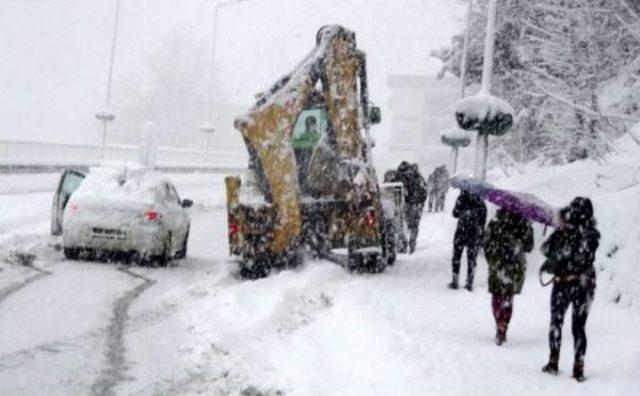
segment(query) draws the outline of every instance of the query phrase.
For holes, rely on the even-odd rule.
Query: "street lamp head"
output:
[[[481,93],[477,95],[460,100],[457,105],[455,114],[457,122],[461,129],[466,130],[474,130],[479,133],[499,136],[504,134],[512,127],[514,116],[514,110],[507,102],[494,96]]]
[[[441,141],[442,143],[451,147],[467,147],[471,142],[471,138],[468,133],[462,130],[456,128],[444,131],[441,135]]]
[[[95,118],[99,120],[107,122],[108,121],[112,121],[115,119],[115,115],[110,109],[106,108],[98,110],[95,114]]]
[[[199,131],[205,133],[212,133],[216,130],[215,129],[212,123],[208,122],[204,122],[199,128]]]

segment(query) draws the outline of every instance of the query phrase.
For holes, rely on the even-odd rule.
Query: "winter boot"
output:
[[[415,252],[416,248],[416,240],[414,239],[410,241],[409,246],[409,254],[413,254]]]
[[[455,274],[454,272],[452,280],[447,286],[448,286],[448,288],[455,290],[459,288],[458,281],[458,274]]]
[[[579,360],[574,361],[573,373],[572,378],[579,382],[583,382],[585,380],[584,373],[584,365],[583,361]]]
[[[549,361],[542,369],[542,371],[549,374],[556,375],[558,374],[558,366],[559,356],[552,354],[550,357]]]
[[[468,269],[467,277],[466,282],[464,287],[470,292],[473,291],[474,275],[474,270],[473,265],[472,267]]]
[[[505,322],[504,321],[500,321],[498,322],[497,323],[497,328],[496,335],[495,339],[496,345],[500,346],[506,342],[507,340],[506,336],[507,326]]]

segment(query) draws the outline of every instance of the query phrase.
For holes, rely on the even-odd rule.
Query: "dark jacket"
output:
[[[447,170],[446,166],[443,165],[435,169],[433,173],[434,178],[433,178],[435,189],[435,194],[446,194],[449,187],[449,174]]]
[[[411,205],[423,205],[427,196],[427,187],[426,182],[420,173],[416,164],[403,163],[399,167],[396,174],[398,178],[403,184],[405,188],[406,202]]]
[[[458,222],[454,238],[454,243],[461,243],[466,245],[477,244],[481,241],[485,223],[487,210],[485,204],[478,196],[462,191],[455,204],[453,211],[453,217],[458,218]]]
[[[489,270],[488,284],[490,293],[494,294],[505,295],[519,294],[524,283],[526,271],[526,259],[525,254],[532,251],[534,243],[533,230],[530,222],[520,216],[509,213],[503,210],[499,210],[495,218],[491,220],[486,230],[483,241],[483,246]]]
[[[577,197],[571,204],[560,211],[562,225],[552,233],[548,239],[543,244],[541,248],[542,253],[548,258],[542,269],[555,274],[554,283],[576,282],[586,286],[595,287],[596,275],[594,265],[596,251],[599,245],[600,234],[596,227],[591,201],[587,198]]]

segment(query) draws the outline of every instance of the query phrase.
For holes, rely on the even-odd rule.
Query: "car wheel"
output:
[[[253,258],[243,258],[240,264],[240,277],[251,280],[255,280],[267,277],[271,272],[271,262],[267,258],[258,256]]]
[[[65,258],[69,260],[77,260],[79,255],[79,250],[75,248],[64,248],[63,250]]]
[[[171,234],[170,232],[167,236],[162,253],[157,257],[156,262],[157,262],[159,266],[163,266],[165,267],[169,266],[170,263],[172,258],[170,254],[171,246],[171,241],[172,239]]]
[[[183,259],[187,257],[188,241],[189,237],[190,229],[188,228],[184,239],[182,245],[181,249],[176,255],[176,259]]]
[[[385,264],[390,266],[394,264],[396,260],[397,252],[397,234],[394,226],[392,221],[386,219],[384,229],[382,235],[382,248],[384,261],[386,261]]]

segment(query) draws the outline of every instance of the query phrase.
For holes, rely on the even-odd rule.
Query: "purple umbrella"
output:
[[[538,222],[550,226],[557,226],[554,208],[539,198],[531,194],[499,189],[488,183],[471,178],[456,176],[449,181],[452,187],[472,193],[484,199],[509,212],[517,214],[532,221]]]

